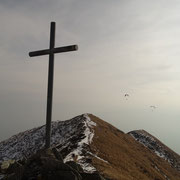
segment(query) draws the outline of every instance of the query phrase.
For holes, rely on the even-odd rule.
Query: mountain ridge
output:
[[[89,172],[100,172],[103,176],[113,180],[144,179],[142,180],[150,179],[154,180],[163,179],[167,180],[170,179],[176,180],[180,179],[180,172],[167,161],[159,156],[148,148],[137,141],[131,134],[127,134],[108,123],[93,115],[86,113],[65,121],[58,121],[52,122],[52,147],[56,147],[61,154],[65,162],[74,160],[72,155],[76,155],[77,159],[77,163],[81,165],[84,171]],[[17,160],[23,158],[27,158],[38,150],[43,148],[44,144],[44,138],[45,130],[44,125],[18,134],[0,143],[0,162],[9,159],[13,159]]]

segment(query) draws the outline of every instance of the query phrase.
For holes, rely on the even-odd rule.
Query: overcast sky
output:
[[[55,67],[53,113],[52,120],[65,120],[84,113],[92,113],[126,132],[137,129],[143,129],[154,135],[171,148],[180,154],[180,146],[179,142],[180,132],[180,21],[180,0],[153,0],[149,1],[139,0],[53,0],[0,0],[0,7],[0,120],[0,140],[3,140],[19,132],[45,124],[46,114],[47,80],[48,56],[30,58],[27,54],[31,51],[49,48],[49,30],[51,21],[56,21],[56,46],[78,44],[79,51],[55,55]],[[126,93],[130,94],[128,98],[123,97]],[[153,111],[149,106],[157,106]]]

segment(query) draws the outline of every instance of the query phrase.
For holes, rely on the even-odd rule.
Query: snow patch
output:
[[[94,154],[90,152],[88,152],[90,155],[108,164],[109,164],[109,162],[101,158]]]
[[[65,157],[64,162],[71,161],[73,161],[73,155],[77,157],[77,163],[80,164],[84,171],[87,172],[92,173],[96,171],[96,170],[91,164],[86,162],[87,157],[85,157],[85,156],[82,152],[84,148],[84,146],[89,145],[90,145],[94,136],[94,131],[93,127],[96,126],[96,123],[92,121],[88,115],[89,114],[84,114],[83,117],[84,117],[84,121],[83,121],[85,129],[84,132],[84,138],[79,141],[78,144],[77,148],[75,149]]]

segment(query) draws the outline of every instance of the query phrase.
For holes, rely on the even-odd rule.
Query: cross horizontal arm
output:
[[[49,55],[51,53],[59,53],[71,51],[75,51],[78,50],[78,46],[76,45],[71,45],[69,46],[59,47],[51,49],[52,50],[48,49],[42,50],[30,52],[29,55],[31,57],[45,55]]]
[[[78,50],[78,46],[76,45],[72,45],[68,46],[60,47],[55,48],[52,50],[54,54],[55,53],[59,53],[71,51],[75,51]]]
[[[44,49],[46,50],[41,50],[37,51],[29,52],[29,56],[32,57],[37,56],[46,55],[50,54],[50,50],[48,49]]]

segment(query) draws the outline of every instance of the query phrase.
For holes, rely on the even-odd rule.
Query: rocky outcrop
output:
[[[80,165],[73,161],[71,161],[64,163],[60,153],[54,148],[55,149],[41,150],[39,151],[34,155],[25,161],[14,162],[14,163],[9,166],[5,171],[4,169],[4,176],[3,180],[37,180],[35,179],[42,180],[60,180],[58,179],[65,180],[87,180],[91,179],[96,180],[104,180],[104,179],[98,172],[94,173],[85,173]]]

